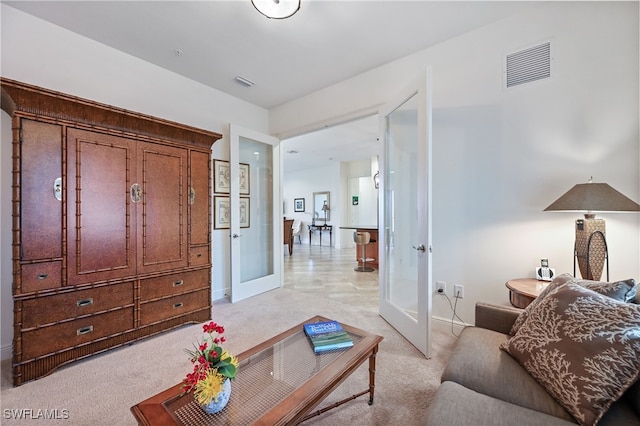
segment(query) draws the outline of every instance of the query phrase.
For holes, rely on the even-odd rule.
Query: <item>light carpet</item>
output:
[[[432,359],[427,359],[377,314],[377,307],[370,303],[355,304],[285,288],[280,288],[234,304],[224,301],[213,302],[213,320],[225,326],[228,350],[237,354],[315,315],[325,316],[383,336],[376,361],[375,402],[369,407],[366,395],[303,423],[307,425],[418,425],[440,382],[440,376],[456,341],[446,324],[434,322]],[[191,367],[184,350],[202,337],[201,325],[188,325],[172,331],[65,366],[47,377],[13,388],[11,384],[11,370],[9,361],[2,362],[1,391],[2,425],[42,424],[89,425],[135,425],[136,421],[130,411],[130,407],[181,381]],[[368,385],[368,363],[364,363],[317,408],[324,406],[366,389]],[[15,419],[12,410],[31,409],[34,414],[39,410],[56,410],[62,419]]]

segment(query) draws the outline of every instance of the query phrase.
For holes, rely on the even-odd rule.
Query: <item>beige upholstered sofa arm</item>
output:
[[[478,302],[475,308],[475,326],[499,332],[508,335],[514,322],[523,310],[518,308],[507,306],[495,305],[486,303]]]

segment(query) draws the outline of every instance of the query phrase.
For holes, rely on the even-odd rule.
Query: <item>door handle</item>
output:
[[[59,177],[54,180],[53,192],[54,196],[58,201],[62,201],[62,179],[63,178]]]
[[[232,238],[236,239],[242,236],[243,235],[240,235],[236,233],[235,232],[232,236]]]
[[[131,196],[131,200],[134,204],[135,203],[139,202],[142,198],[142,190],[139,184],[136,183],[131,186],[130,192]]]
[[[416,247],[417,246],[411,246],[415,249],[422,252],[425,252],[426,250],[425,246],[422,244],[421,244]]]

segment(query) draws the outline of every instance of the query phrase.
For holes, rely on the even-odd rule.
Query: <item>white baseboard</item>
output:
[[[0,347],[0,360],[5,361],[3,360],[11,359],[12,357],[12,344],[11,344]]]
[[[452,321],[451,318],[445,318],[436,316],[432,316],[432,319],[440,325],[445,325],[449,327],[453,324],[453,327],[456,333],[457,334],[462,331],[463,328],[470,325],[471,324],[466,324],[457,320]]]
[[[212,293],[212,301],[214,301],[226,298],[228,293],[230,293],[230,288],[224,288],[226,289],[218,290],[214,290]]]

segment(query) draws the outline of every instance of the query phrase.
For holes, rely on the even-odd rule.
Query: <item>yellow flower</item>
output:
[[[218,374],[216,369],[210,369],[207,373],[206,377],[198,382],[195,386],[194,395],[195,398],[200,404],[205,405],[210,404],[212,400],[216,400],[222,389],[222,384],[227,378]]]
[[[223,350],[223,352],[220,358],[222,359],[220,360],[225,360],[229,358],[229,362],[237,368],[238,368],[238,362],[237,358],[230,353],[226,350]]]

